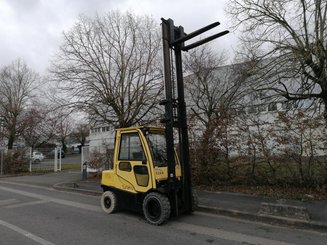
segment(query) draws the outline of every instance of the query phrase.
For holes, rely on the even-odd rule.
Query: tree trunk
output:
[[[13,145],[15,140],[15,132],[10,132],[10,134],[8,140],[8,149],[13,149]]]
[[[62,145],[62,149],[65,153],[67,148],[67,147],[65,143],[65,139],[62,139],[61,141]]]

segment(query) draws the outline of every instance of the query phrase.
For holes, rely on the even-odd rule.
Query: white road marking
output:
[[[102,212],[100,205],[98,206],[86,204],[84,204],[72,201],[65,200],[57,198],[53,198],[45,195],[37,194],[25,191],[18,190],[11,188],[4,187],[0,187],[0,190],[8,191],[9,192],[18,194],[41,200],[48,202],[53,202],[55,203],[73,207],[78,208],[84,209],[86,210],[98,212]]]
[[[185,223],[177,222],[170,225],[175,229],[196,233],[209,236],[221,239],[238,242],[243,243],[241,242],[246,242],[251,244],[264,245],[295,245],[290,243],[263,238],[258,237],[229,231],[207,227],[199,226]]]
[[[207,227],[199,226],[181,222],[172,222],[170,226],[175,229],[191,232],[218,238],[221,239],[238,242],[247,242],[252,244],[273,245],[294,245],[290,243],[264,238],[261,238],[256,236],[248,235],[240,233]],[[30,192],[4,187],[0,187],[0,190],[2,190],[34,198],[47,202],[53,202],[59,204],[87,210],[97,212],[102,212],[100,206],[85,204],[80,203],[51,197],[44,195],[37,194]]]
[[[7,199],[5,200],[0,200],[0,206],[10,205],[11,204],[19,202],[17,199]]]
[[[66,192],[67,194],[67,191],[61,190],[57,190],[52,187],[47,187],[36,185],[23,183],[19,183],[8,181],[4,181],[0,180],[0,183],[4,183],[5,184],[21,186],[25,187],[29,187],[39,189],[46,190],[54,192]],[[95,196],[87,194],[75,192],[70,192],[71,195],[82,196],[88,196],[90,198],[98,198],[98,196]],[[65,183],[67,182],[63,182],[61,183]],[[56,184],[61,184],[59,183],[58,183]]]
[[[48,241],[29,232],[20,228],[19,227],[6,222],[2,220],[0,220],[0,225],[1,225],[18,233],[38,243],[42,245],[55,245],[55,244]]]
[[[42,200],[37,200],[39,201],[34,201],[22,203],[10,205],[11,206],[6,206],[6,208],[10,208],[10,209],[14,208],[18,208],[28,206],[36,205],[41,204],[47,203],[50,201]]]
[[[0,183],[8,184],[13,185],[28,187],[41,189],[46,190],[52,191],[55,190],[51,187],[47,187],[36,185],[24,183],[20,183],[9,181],[0,180]]]

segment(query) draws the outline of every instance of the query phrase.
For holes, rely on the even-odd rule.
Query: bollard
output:
[[[82,178],[84,180],[88,179],[87,178],[87,161],[84,161],[83,165]]]

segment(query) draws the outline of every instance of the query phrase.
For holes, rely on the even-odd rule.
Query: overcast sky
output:
[[[208,35],[227,29],[230,23],[224,13],[224,7],[226,0],[0,0],[0,66],[9,64],[17,58],[21,58],[26,62],[28,66],[41,74],[45,72],[48,65],[49,58],[56,52],[62,40],[62,32],[69,30],[71,26],[75,23],[80,13],[92,16],[98,13],[100,15],[111,10],[129,11],[138,14],[146,14],[151,16],[158,21],[159,26],[161,17],[174,19],[175,25],[182,25],[187,33],[191,32],[204,26],[216,21],[222,24]],[[215,41],[215,47],[221,47],[229,51],[230,55],[236,39],[232,33]]]

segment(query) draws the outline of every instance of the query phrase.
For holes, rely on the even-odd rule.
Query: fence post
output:
[[[84,158],[84,151],[85,147],[83,145],[81,148],[81,172],[83,172],[83,168]]]
[[[58,152],[58,148],[56,147],[54,151],[54,172],[57,172],[58,170],[58,164],[57,166],[58,162],[58,155],[57,157]]]
[[[85,180],[87,179],[87,161],[85,161],[82,166],[83,170],[82,171],[82,179]]]
[[[84,146],[82,147],[81,148],[81,172],[83,172],[83,166],[84,162],[89,162],[90,159],[89,146]]]
[[[59,153],[59,171],[61,171],[61,169],[62,165],[61,167],[62,163],[61,150],[63,148],[59,147],[59,152],[57,154]]]
[[[1,149],[0,152],[1,150],[1,177],[3,174],[3,159],[4,161],[3,152],[5,151]]]
[[[29,171],[31,174],[32,170],[32,147],[30,147],[29,150],[29,157],[30,155],[29,160]]]

